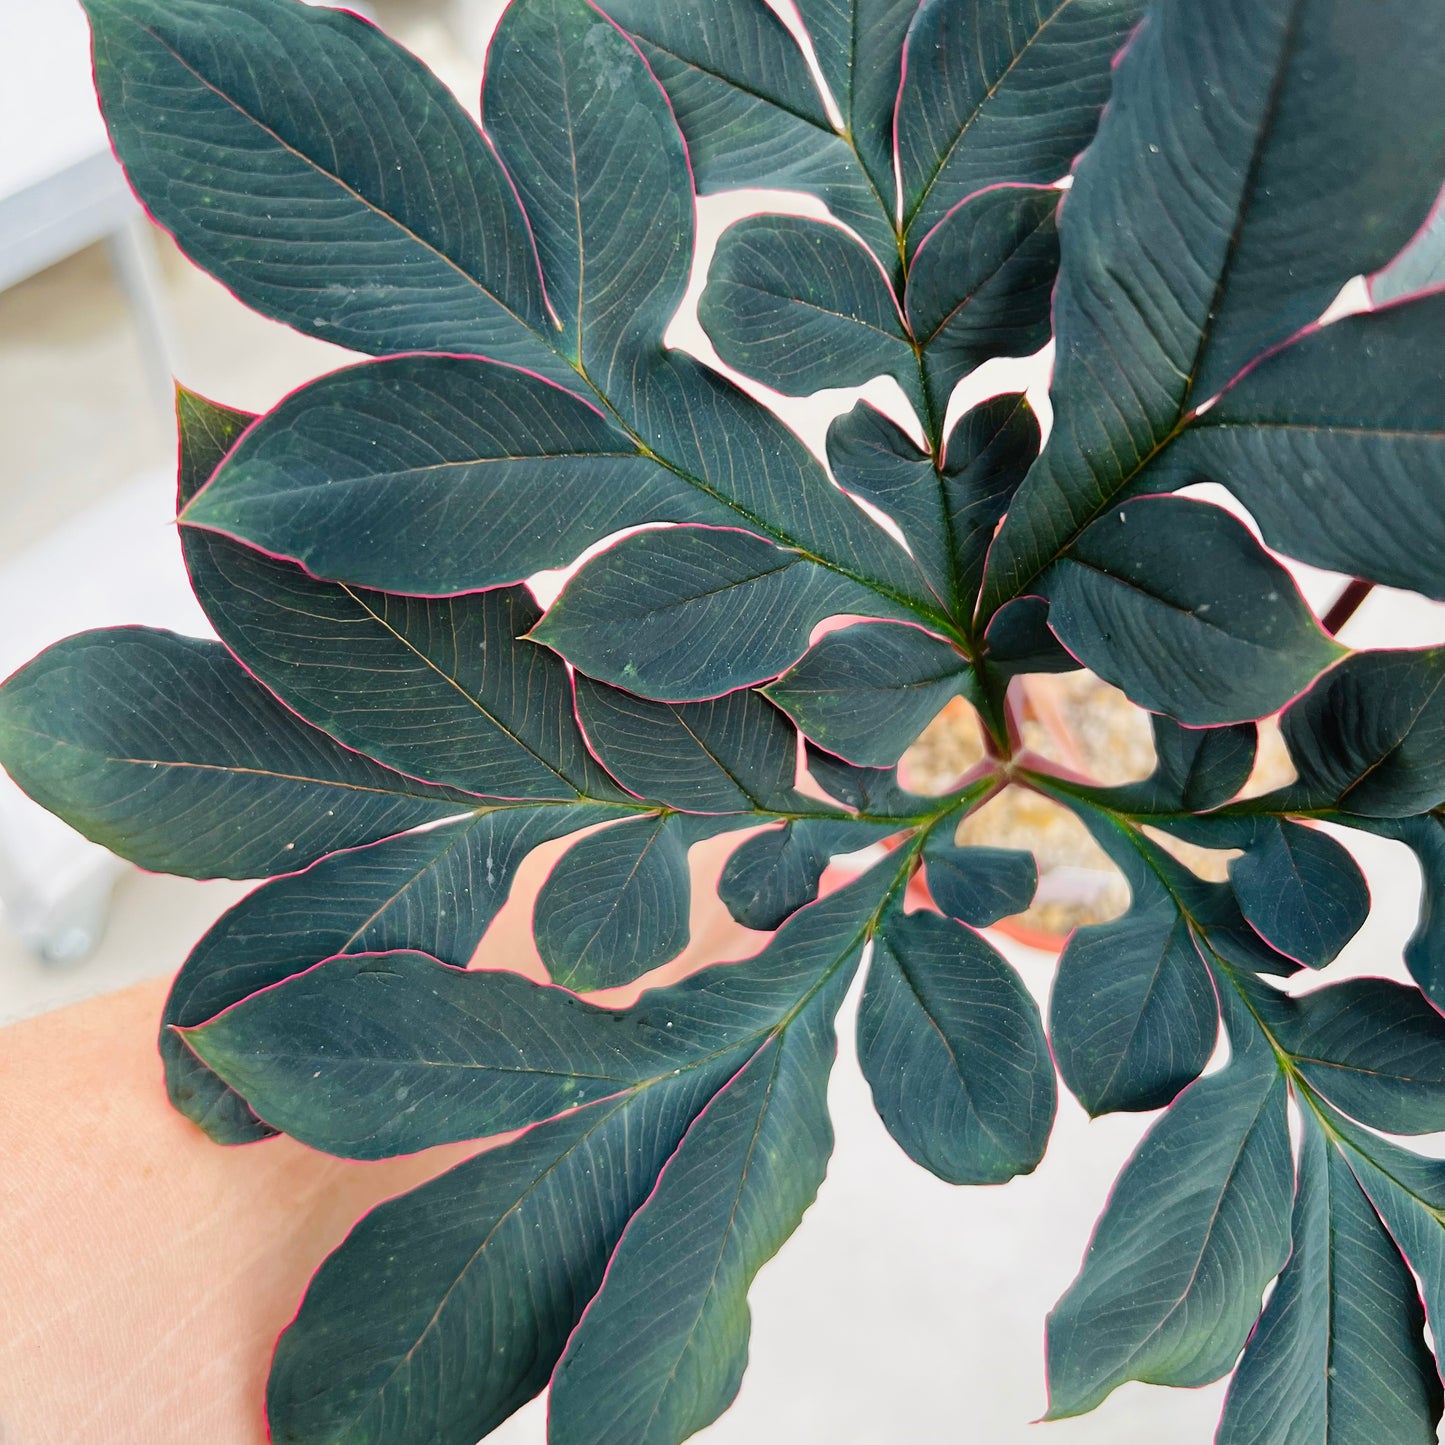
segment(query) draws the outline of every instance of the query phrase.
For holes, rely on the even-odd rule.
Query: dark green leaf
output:
[[[543,648],[518,640],[541,616],[529,593],[521,587],[440,599],[404,598],[316,580],[299,567],[199,528],[183,528],[182,545],[193,588],[218,633],[245,666],[295,710],[342,742],[414,776],[495,796],[573,798],[579,793],[618,801],[623,797],[590,755],[572,716],[570,683],[562,664]],[[225,453],[224,438],[240,427],[242,417],[182,392],[180,410],[181,504]],[[356,669],[358,652],[369,658],[370,670]]]
[[[621,985],[678,955],[688,943],[691,890],[687,849],[697,836],[697,820],[681,814],[666,813],[628,820],[582,838],[559,859],[538,894],[532,919],[536,944],[553,982],[578,993]]]
[[[631,536],[582,566],[530,637],[555,648],[585,674],[635,693],[664,700],[704,699],[778,675],[806,650],[811,629],[825,617],[865,605],[868,594],[845,578],[749,534],[727,529],[679,527]]]
[[[1438,1340],[1445,1325],[1445,1190],[1445,1164],[1436,1159],[1423,1159],[1330,1113],[1327,1119],[1353,1173],[1379,1214],[1394,1241],[1420,1283],[1427,1319],[1433,1336]]]
[[[1424,1134],[1445,1130],[1445,1021],[1416,989],[1376,977],[1351,980],[1299,997],[1281,1034],[1305,1079],[1324,1096],[1361,1122],[1394,1134]]]
[[[892,767],[945,704],[968,686],[967,662],[951,645],[917,628],[888,623],[862,623],[825,634],[790,670],[764,690],[767,696],[796,722],[807,736],[830,752],[864,766]]]
[[[1011,673],[1054,673],[1078,670],[1082,665],[1059,641],[1048,624],[1049,606],[1043,597],[1029,596],[1010,601],[994,615],[985,632],[989,661]]]
[[[1177,436],[1191,414],[1259,354],[1318,318],[1351,275],[1376,269],[1399,250],[1426,214],[1445,170],[1445,131],[1436,102],[1445,73],[1445,32],[1416,0],[1172,0],[1155,6],[1115,69],[1111,102],[1061,215],[1061,268],[1054,315],[1058,349],[1052,388],[1055,423],[1046,454],[1018,497],[995,548],[984,612],[1021,592],[1086,527],[1141,481],[1140,474]]]
[[[891,600],[911,615],[933,602],[909,556],[863,510],[832,486],[817,459],[787,426],[725,379],[681,351],[667,351],[653,360],[645,389],[637,399],[636,429],[644,444],[690,485],[727,503],[735,524],[803,551],[829,567],[865,583],[881,595],[868,605],[881,608]]]
[[[984,927],[1028,909],[1038,884],[1037,866],[1032,852],[992,847],[957,846],[945,828],[931,834],[925,844],[924,855],[929,893],[943,912],[975,927]]]
[[[172,1104],[219,1143],[243,1143],[275,1132],[258,1120],[245,1101],[199,1060],[174,1029],[197,1026],[234,1004],[335,955],[416,948],[452,965],[465,967],[489,924],[506,900],[518,866],[536,845],[608,817],[608,809],[579,806],[499,809],[324,858],[305,871],[272,880],[229,909],[196,944],[172,986],[163,1015],[159,1045]]]
[[[577,1321],[600,1283],[616,1241],[700,1107],[737,1067],[734,1054],[650,1088],[573,1111],[377,1207],[359,1223],[314,1276],[298,1314],[279,1340],[266,1396],[271,1438],[279,1445],[472,1445],[543,1388]]]
[[[1110,89],[1110,64],[1145,7],[1138,0],[924,0],[908,31],[903,83],[898,100],[896,137],[905,223],[911,250],[958,202],[988,186],[1007,181],[1046,184],[1061,177],[1092,136]]]
[[[0,762],[27,793],[87,836],[145,868],[195,877],[258,877],[302,868],[321,856],[476,808],[478,800],[405,777],[340,746],[281,706],[218,644],[142,627],[85,632],[55,645],[9,679],[0,690]]]
[[[1188,728],[1159,713],[1150,717],[1156,761],[1154,772],[1146,779],[1103,791],[1109,807],[1138,817],[1150,814],[1204,814],[1234,799],[1252,773],[1258,745],[1258,728],[1252,723],[1210,728]],[[1252,823],[1240,823],[1243,837],[1248,838]],[[1010,610],[1022,604],[1009,604]],[[1193,828],[1192,818],[1185,825]]]
[[[860,813],[916,820],[930,806],[927,799],[907,792],[900,786],[896,769],[879,769],[858,767],[805,741],[805,752],[808,771],[817,783],[832,797]]]
[[[1392,817],[1425,812],[1445,801],[1445,648],[1357,653],[1347,657],[1288,709],[1281,720],[1283,733],[1299,778],[1286,794],[1290,803],[1303,809],[1334,808],[1363,816]]]
[[[1272,948],[1244,918],[1232,888],[1226,883],[1208,883],[1171,859],[1160,849],[1150,844],[1156,864],[1162,868],[1166,860],[1173,866],[1168,885],[1182,911],[1189,914],[1199,951],[1211,965],[1227,965],[1235,971],[1231,978],[1261,974],[1284,978],[1301,972],[1301,964]],[[1273,992],[1266,993],[1270,1000],[1280,996]]]
[[[1242,523],[1220,508],[1178,498],[1147,496],[1111,510],[1091,525],[1046,576],[1051,626],[1070,652],[1141,705],[1193,725],[1226,724],[1265,716],[1297,696],[1344,651],[1322,631],[1286,570],[1265,553]]]
[[[901,75],[902,48],[907,28],[917,7],[917,0],[799,0],[798,8],[810,35],[822,74],[841,112],[844,126],[880,198],[891,202],[895,189],[893,154],[893,121]],[[891,203],[884,207],[892,215]]]
[[[551,306],[562,324],[561,344],[605,393],[624,399],[635,384],[639,355],[660,348],[663,332],[686,288],[692,256],[693,198],[686,149],[662,90],[633,44],[587,0],[513,0],[504,13],[488,53],[483,118],[517,187],[535,236]]]
[[[1445,515],[1439,503],[1445,462],[1445,295],[1437,295],[1350,317],[1310,333],[1252,367],[1161,456],[1142,481],[1153,488],[1206,480],[1224,483],[1249,508],[1269,545],[1311,564],[1445,599],[1445,579],[1437,559],[1445,553]]]
[[[217,631],[245,665],[289,706],[338,740],[408,774],[493,797],[620,800],[624,797],[591,756],[573,715],[570,680],[560,658],[523,638],[542,614],[526,587],[508,587],[444,598],[412,598],[316,580],[300,568],[215,534],[184,528],[183,541],[194,587]]]
[[[1272,1059],[1252,1055],[1192,1085],[1152,1128],[1121,1175],[1092,1237],[1081,1273],[1048,1318],[1049,1419],[1084,1414],[1128,1379],[1193,1388],[1219,1378],[1232,1367],[1259,1313],[1262,1292],[1289,1254],[1288,1218],[1292,1179],[1285,1084]]]
[[[1428,816],[1372,826],[1371,830],[1406,844],[1415,852],[1420,867],[1422,884],[1417,925],[1404,949],[1404,959],[1412,977],[1438,1010],[1445,1012],[1445,815],[1434,813]]]
[[[257,419],[254,414],[234,409],[212,401],[177,384],[176,389],[177,427],[181,442],[179,453],[177,511],[182,510],[195,494],[209,479],[239,437]]]
[[[857,386],[885,373],[894,376],[915,403],[921,405],[919,363],[887,278],[875,258],[840,227],[792,216],[762,215],[741,220],[723,234],[713,258],[706,289],[699,302],[698,317],[724,363],[788,396],[806,396],[824,387]]]
[[[1394,1445],[1433,1445],[1442,1403],[1439,1376],[1423,1338],[1424,1315],[1413,1278],[1345,1162],[1306,1111],[1293,1220],[1293,1252],[1235,1373],[1217,1439],[1218,1445],[1371,1445],[1388,1440]]]
[[[957,620],[969,623],[988,545],[1013,493],[1039,452],[1039,428],[1025,397],[1014,394],[992,398],[965,414],[948,438],[941,469],[895,423],[863,401],[833,422],[828,432],[828,460],[839,483],[889,514],[899,525],[928,584]]]
[[[745,841],[727,860],[719,880],[718,894],[734,919],[749,929],[772,932],[800,908],[816,899],[821,876],[834,855],[857,851],[897,830],[897,825],[856,822],[845,817],[838,820],[811,818],[792,820],[779,829],[768,829]]]
[[[1368,278],[1370,297],[1377,306],[1413,295],[1437,289],[1445,283],[1445,213],[1441,200],[1437,200],[1436,206],[1427,220],[1405,248],[1385,269]]]
[[[1200,1075],[1214,1050],[1219,1016],[1213,986],[1193,941],[1189,924],[1157,883],[1122,919],[1076,930],[1060,958],[1050,1003],[1050,1032],[1056,1061],[1065,1083],[1093,1117],[1119,1110],[1153,1110],[1167,1104]]]
[[[1258,744],[1257,729],[1252,723],[1205,729],[1188,729],[1157,713],[1150,719],[1157,762],[1154,780],[1162,793],[1167,793],[1171,804],[1189,812],[1202,812],[1229,802],[1245,784],[1253,769]]]
[[[137,194],[192,258],[256,310],[341,346],[372,353],[423,350],[481,353],[565,379],[571,370],[534,333],[548,327],[536,255],[517,197],[480,132],[440,81],[378,29],[343,11],[262,0],[88,0],[97,85],[114,144]]]
[[[712,1422],[733,1401],[746,1364],[750,1320],[746,1296],[754,1275],[794,1231],[822,1182],[833,1140],[825,1093],[836,1049],[833,1018],[852,968],[829,978],[786,1026],[762,1045],[698,1116],[619,1241],[600,1289],[588,1306],[555,1371],[549,1403],[549,1438],[553,1445],[673,1445]]]
[[[541,568],[563,565],[609,533],[652,519],[746,524],[811,554],[869,589],[858,603],[912,615],[925,592],[906,553],[833,486],[804,445],[771,415],[688,357],[658,354],[637,405],[645,441],[667,464],[646,456],[591,405],[522,371],[466,357],[401,357],[336,372],[297,392],[256,426],[186,510],[184,522],[233,535],[328,578],[397,592],[435,595],[515,582]]]
[[[859,1060],[879,1112],[893,1137],[911,1158],[941,1178],[953,1184],[996,1184],[1032,1171],[1043,1157],[1057,1105],[1053,1069],[1037,1008],[1015,971],[973,930],[932,913],[905,914],[895,906],[877,937],[857,1024]]]
[[[827,456],[832,471],[840,486],[885,511],[899,526],[930,589],[946,604],[952,593],[952,566],[949,550],[942,489],[932,458],[920,449],[900,426],[866,401],[859,401],[850,411],[835,418],[827,431]]]
[[[743,1292],[758,1264],[780,1241],[763,1239],[768,1202],[800,1213],[817,1184],[793,1165],[805,1153],[821,1168],[831,1141],[823,1095],[834,1049],[831,1019],[857,965],[866,928],[895,880],[876,871],[794,918],[758,958],[714,968],[619,1012],[592,1009],[560,992],[496,973],[455,973],[425,965],[460,997],[465,1025],[456,1042],[479,1046],[513,1023],[490,1000],[557,1015],[570,1028],[601,1031],[597,1047],[608,1050],[607,1033],[678,1055],[678,1063],[636,1089],[574,1111],[372,1213],[323,1268],[278,1349],[269,1395],[269,1420],[276,1441],[344,1441],[357,1445],[470,1445],[541,1387],[607,1268],[608,1285],[588,1316],[626,1307],[640,1273],[649,1289],[648,1330],[580,1330],[573,1336],[571,1382],[552,1394],[552,1431],[593,1441],[652,1439],[609,1414],[640,1399],[611,1372],[603,1404],[587,1387],[596,1348],[607,1354],[621,1338],[633,1376],[658,1402],[666,1439],[681,1439],[661,1360],[711,1387],[700,1409],[722,1408],[711,1390],[736,1378],[741,1362],[706,1325],[746,1330]],[[689,1272],[702,1256],[647,1247],[649,1233],[668,1218],[708,1239],[723,1290],[697,1296]],[[675,1192],[700,1166],[712,1193],[675,1220]],[[658,1308],[659,1290],[698,1310],[704,1329],[669,1331],[683,1315]],[[515,1086],[461,1083],[460,1101]],[[546,1051],[543,1039],[526,1024],[512,1043]],[[621,1229],[646,1200],[646,1209],[614,1257]],[[747,1173],[728,1167],[760,1140]],[[760,1100],[748,1086],[761,1075],[775,1086]],[[347,1095],[335,1100],[342,1115],[359,1103]],[[738,1209],[732,1214],[720,1202],[730,1187]],[[342,959],[304,978],[353,965]]]
[[[1023,394],[1003,394],[979,404],[962,417],[947,441],[944,481],[948,533],[955,559],[955,590],[962,610],[971,618],[984,570],[985,560],[999,522],[1039,452],[1040,432],[1038,420]]]
[[[1323,832],[1288,820],[1261,820],[1248,850],[1230,863],[1229,876],[1245,918],[1274,948],[1311,968],[1320,968],[1332,961],[1365,922],[1371,905],[1368,885],[1348,850]]]
[[[873,183],[848,141],[834,131],[801,50],[774,13],[758,0],[608,0],[607,11],[632,35],[668,93],[687,143],[699,194],[753,186],[803,191],[821,197],[838,220],[856,230],[887,265],[897,266],[897,243],[893,228],[894,192],[891,155],[884,152],[876,125],[879,109],[891,123],[892,100],[884,90],[896,91],[899,72],[895,59],[870,57],[865,68],[867,97],[858,96],[870,113],[855,141],[863,160],[879,179]],[[905,0],[881,0],[888,10],[875,32],[886,47],[897,28],[896,6]],[[827,63],[837,75],[834,45]]]
[[[713,700],[685,705],[650,702],[578,674],[575,678],[577,712],[589,742],[609,771],[634,793],[694,813],[726,813],[793,809],[801,800],[795,789],[797,741],[794,729],[778,711],[752,690],[742,689]]]
[[[379,1158],[525,1126],[581,1104],[704,1066],[733,1047],[758,1048],[791,1018],[800,1000],[841,968],[848,977],[862,949],[866,926],[892,882],[888,870],[878,869],[788,922],[763,953],[745,963],[715,965],[670,988],[649,991],[627,1010],[599,1009],[560,987],[540,985],[512,972],[452,968],[414,950],[337,957],[262,990],[185,1035],[192,1048],[266,1120],[309,1145],[346,1157]]]
[[[1061,192],[1048,188],[999,185],[955,206],[922,239],[910,265],[904,301],[908,327],[916,345],[922,348],[929,407],[941,421],[956,383],[977,366],[994,356],[1026,356],[1040,349],[1049,339],[1051,297],[1058,266],[1058,236],[1055,216]]]
[[[526,372],[469,357],[406,356],[344,369],[301,388],[253,428],[183,515],[184,523],[220,531],[302,564],[316,576],[394,591],[436,595],[516,582],[540,569],[564,565],[608,533],[649,520],[728,521],[737,514],[647,457],[590,404]]]
[[[267,1122],[309,1145],[343,1157],[375,1160],[439,1144],[505,1132],[630,1089],[693,1061],[691,1041],[659,1029],[640,1015],[596,1010],[565,990],[537,985],[519,975],[500,971],[483,973],[445,966],[421,952],[400,951],[336,958],[261,991],[185,1035],[187,1044]]]

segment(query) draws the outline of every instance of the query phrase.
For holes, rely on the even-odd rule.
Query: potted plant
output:
[[[276,1349],[265,1400],[273,1440],[471,1445],[545,1388],[553,1445],[673,1445],[728,1408],[747,1362],[749,1283],[800,1222],[827,1168],[835,1011],[863,968],[858,1054],[881,1119],[910,1158],[952,1184],[997,1184],[1037,1166],[1054,1120],[1058,1076],[1090,1112],[1164,1110],[1119,1178],[1076,1280],[1048,1319],[1049,1418],[1085,1413],[1129,1379],[1192,1387],[1236,1369],[1220,1441],[1433,1440],[1442,1396],[1423,1325],[1445,1321],[1445,1173],[1386,1137],[1441,1127],[1444,650],[1347,651],[1306,605],[1289,571],[1233,512],[1180,493],[1203,480],[1227,486],[1275,551],[1356,579],[1445,597],[1444,297],[1427,293],[1321,324],[1344,282],[1387,265],[1425,219],[1445,174],[1445,26],[1419,0],[993,0],[799,0],[812,56],[761,0],[512,0],[489,49],[480,131],[425,68],[358,17],[277,0],[88,0],[101,102],[131,185],[188,254],[259,311],[375,358],[317,379],[259,418],[181,391],[178,520],[193,584],[220,642],[121,628],[62,641],[0,688],[0,760],[32,797],[141,866],[200,876],[266,877],[193,950],[167,999],[160,1042],[173,1103],[222,1145],[283,1133],[329,1155],[374,1160],[501,1134],[514,1136],[371,1211],[321,1265]],[[1127,879],[1127,913],[1074,931],[1058,961],[1046,1028],[1018,976],[980,930],[1028,907],[1038,876],[1029,852],[976,843],[967,821],[1011,788],[1067,808]],[[723,363],[791,396],[893,376],[909,413],[858,404],[832,424],[825,468],[771,411],[664,338],[692,267],[695,195],[746,185],[805,191],[830,220],[758,212],[719,242],[698,311]],[[1151,714],[1154,769],[1130,782],[1090,780],[1024,746],[1020,679],[1087,668]],[[1370,903],[1358,866],[1320,821],[1401,839],[1421,857],[1427,901],[1405,957],[1418,987],[1368,980],[1298,991],[1360,928]],[[716,884],[734,920],[772,935],[761,951],[649,988],[689,941],[689,848],[747,830]],[[567,837],[530,920],[547,981],[467,966],[532,849]],[[955,697],[980,719],[978,762],[940,793],[909,791],[898,760]],[[1050,431],[1019,393],[951,413],[958,383],[985,360],[1034,352],[1054,338]],[[1277,716],[1293,776],[1251,793],[1260,720]],[[870,867],[820,897],[828,860],[877,845]],[[1170,840],[1234,854],[1222,879],[1190,868]],[[556,600],[540,607],[526,579],[578,563]]]

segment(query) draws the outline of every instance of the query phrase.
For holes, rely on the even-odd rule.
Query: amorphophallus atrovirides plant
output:
[[[1124,1380],[1195,1386],[1238,1368],[1217,1438],[1228,1445],[1433,1441],[1442,1391],[1423,1328],[1445,1321],[1445,1167],[1386,1139],[1445,1127],[1445,649],[1348,652],[1321,627],[1286,569],[1233,513],[1179,493],[1202,480],[1228,487],[1276,553],[1445,600],[1445,295],[1417,294],[1322,325],[1343,283],[1389,264],[1424,220],[1445,176],[1445,12],[1408,0],[798,0],[799,31],[760,0],[512,0],[490,47],[480,128],[420,63],[358,17],[281,0],[88,0],[100,100],[130,183],[187,254],[260,312],[367,355],[254,418],[181,390],[179,512],[187,567],[219,642],[130,627],[83,634],[52,647],[0,688],[0,759],[31,796],[128,859],[184,875],[269,878],[209,930],[176,978],[160,1039],[174,1104],[223,1144],[284,1133],[350,1159],[523,1131],[369,1214],[319,1270],[276,1350],[266,1405],[275,1441],[471,1445],[550,1382],[553,1445],[673,1445],[713,1421],[735,1396],[747,1355],[749,1282],[797,1225],[825,1174],[835,1011],[864,966],[858,1053],[884,1123],[912,1159],[952,1183],[999,1183],[1038,1164],[1062,1080],[1091,1112],[1163,1109],[1110,1196],[1079,1276],[1048,1321],[1050,1416],[1086,1412]],[[960,844],[960,822],[1010,784],[1072,809],[1128,879],[1129,912],[1074,934],[1060,957],[1048,1022],[981,929],[1028,906],[1037,873],[1028,853]],[[894,376],[912,415],[857,404],[830,427],[826,468],[773,413],[664,338],[693,266],[695,195],[746,186],[811,193],[832,219],[750,215],[722,236],[698,313],[725,364],[790,396]],[[1100,787],[1020,751],[1008,700],[1016,677],[1083,665],[1153,712],[1157,768],[1143,783]],[[1398,838],[1420,856],[1425,902],[1405,959],[1417,987],[1371,978],[1298,991],[1282,981],[1329,964],[1369,913],[1360,870],[1320,821]],[[691,845],[748,828],[718,887],[736,919],[774,933],[764,950],[607,1009],[578,996],[641,979],[687,944]],[[532,848],[576,834],[536,897],[532,927],[553,984],[465,968]],[[927,722],[959,696],[983,719],[989,756],[943,796],[909,793],[894,767]],[[998,395],[954,417],[957,383],[988,358],[1030,354],[1056,341],[1048,444],[1025,396]],[[1259,720],[1279,712],[1294,780],[1249,796]],[[1238,851],[1225,882],[1200,877],[1161,838]],[[882,859],[819,901],[828,859],[881,842]],[[544,610],[526,582],[601,545]],[[920,872],[934,907],[903,907]],[[1223,1020],[1230,1058],[1206,1075]]]

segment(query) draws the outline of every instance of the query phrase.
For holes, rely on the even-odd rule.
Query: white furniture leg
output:
[[[178,348],[165,301],[162,277],[147,221],[138,210],[106,238],[107,249],[120,286],[125,293],[138,331],[148,384],[164,416],[169,417],[174,407],[173,379],[179,365]]]

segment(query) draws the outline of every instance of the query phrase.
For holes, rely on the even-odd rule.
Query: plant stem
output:
[[[1352,617],[1374,588],[1375,584],[1361,579],[1352,579],[1344,588],[1322,618],[1322,626],[1331,636],[1335,636]]]

